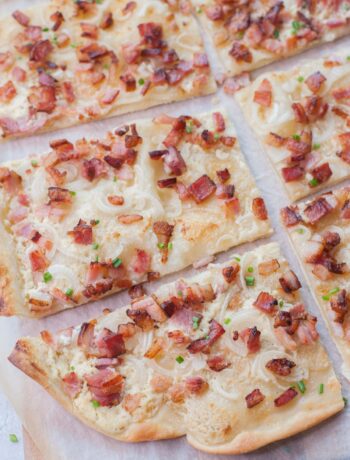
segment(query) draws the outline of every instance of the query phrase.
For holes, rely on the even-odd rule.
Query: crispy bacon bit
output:
[[[63,188],[57,187],[49,187],[48,189],[49,205],[52,205],[66,203],[71,203],[72,200],[71,195],[69,190]]]
[[[266,143],[274,147],[282,147],[286,142],[286,138],[283,137],[275,133],[271,132],[270,132],[267,137],[266,139]]]
[[[175,177],[171,177],[173,178],[162,179],[158,180],[157,183],[158,187],[161,188],[171,188],[175,187],[177,183],[177,178]]]
[[[275,298],[266,292],[261,292],[258,296],[258,297],[253,304],[257,308],[265,313],[271,314],[275,313],[278,302]]]
[[[92,39],[97,40],[98,36],[98,29],[96,25],[88,23],[80,23],[80,26],[82,31],[81,35],[82,37],[86,37]]]
[[[116,88],[108,88],[104,93],[101,99],[101,103],[105,105],[108,105],[113,103],[119,94],[120,92],[120,90]]]
[[[93,158],[89,160],[84,160],[82,164],[82,169],[81,173],[84,178],[91,182],[95,179],[100,177],[106,174],[107,172],[106,167],[102,160],[98,158]]]
[[[29,254],[29,258],[31,265],[32,271],[37,272],[41,272],[45,270],[48,266],[49,262],[43,253],[40,249],[32,250]]]
[[[225,121],[223,115],[219,112],[214,112],[213,114],[213,118],[215,126],[215,131],[217,132],[221,132],[225,131],[226,125],[225,126]]]
[[[229,364],[225,359],[224,355],[220,354],[218,354],[208,358],[207,361],[208,367],[212,370],[216,372],[219,372],[226,368],[230,366],[230,362]]]
[[[267,276],[273,273],[279,269],[280,267],[280,265],[277,259],[272,259],[264,262],[261,262],[258,266],[258,273],[263,276]]]
[[[331,308],[335,314],[334,321],[341,324],[344,322],[345,317],[349,310],[350,304],[347,299],[347,291],[343,288],[339,293],[331,298],[330,305]]]
[[[134,1],[129,1],[124,7],[122,11],[122,14],[125,15],[132,12],[136,9],[137,5],[138,4]]]
[[[311,152],[312,148],[312,135],[311,131],[303,130],[300,135],[300,139],[288,138],[286,142],[286,148],[292,153],[291,157],[291,161],[299,161],[303,160],[306,155]]]
[[[112,331],[104,327],[96,339],[96,343],[99,353],[99,357],[114,358],[122,354],[126,351],[124,340],[122,335],[113,333]]]
[[[152,390],[157,393],[164,393],[169,389],[172,384],[172,380],[168,377],[158,374],[160,375],[154,375],[151,380],[150,383]]]
[[[186,126],[186,121],[183,117],[179,117],[172,122],[172,128],[170,132],[168,134],[163,142],[164,146],[168,148],[172,146],[176,147],[179,142],[180,142],[184,135]]]
[[[187,377],[185,381],[185,386],[187,391],[192,394],[201,394],[207,390],[208,388],[208,384],[202,377],[196,376],[192,376],[194,377]]]
[[[52,29],[53,31],[57,31],[60,27],[64,21],[64,17],[62,13],[59,11],[57,11],[51,15],[50,18],[54,23]]]
[[[216,172],[217,175],[220,181],[220,182],[224,183],[228,180],[230,179],[231,175],[228,169],[226,167],[225,169],[217,171]]]
[[[124,204],[124,198],[121,196],[116,195],[112,195],[107,197],[109,203],[111,203],[113,205],[119,206]]]
[[[268,213],[265,204],[264,199],[260,197],[257,197],[253,199],[252,204],[252,209],[253,213],[257,219],[262,220],[267,220],[268,218]]]
[[[155,358],[158,354],[162,352],[165,346],[165,342],[163,338],[161,337],[156,337],[153,341],[150,347],[144,355],[147,358],[151,359]]]
[[[318,96],[314,95],[306,98],[305,109],[309,121],[313,122],[317,120],[321,119],[325,116],[327,112],[329,107],[328,103],[323,102],[323,98]]]
[[[130,265],[134,272],[139,274],[143,274],[149,271],[151,263],[151,258],[149,254],[145,251],[144,250],[136,249],[136,254],[135,254],[130,262]]]
[[[298,395],[298,392],[293,388],[289,388],[278,397],[274,400],[274,403],[276,407],[280,407],[288,403]]]
[[[63,97],[65,98],[66,102],[71,103],[75,101],[75,96],[74,89],[72,83],[68,82],[63,82],[62,85],[62,89]]]
[[[132,302],[132,309],[141,310],[145,310],[151,318],[155,321],[160,322],[164,322],[167,318],[167,316],[162,308],[154,297],[145,297]]]
[[[236,278],[236,277],[240,270],[240,265],[237,263],[232,263],[232,265],[225,267],[222,269],[222,273],[225,280],[229,283],[233,282]]]
[[[64,392],[69,396],[69,397],[74,398],[80,393],[83,384],[81,380],[80,380],[75,372],[70,372],[62,377],[63,387]]]
[[[39,81],[40,85],[45,86],[50,86],[54,87],[56,84],[56,80],[50,75],[43,71],[39,73]]]
[[[93,322],[88,322],[90,323],[82,323],[79,333],[77,341],[77,345],[82,348],[83,348],[85,352],[90,352],[90,348],[92,347],[94,339],[94,331],[95,327]]]
[[[118,221],[119,222],[126,225],[132,224],[139,221],[143,220],[143,216],[142,215],[134,214],[128,214],[130,215],[123,214],[125,215],[120,215],[117,217]]]
[[[235,186],[232,184],[228,185],[220,184],[217,186],[215,194],[217,198],[222,199],[229,199],[233,197],[234,195],[235,190]]]
[[[4,85],[0,87],[0,100],[3,104],[4,103],[11,101],[17,94],[17,90],[12,81],[7,81]]]
[[[313,93],[317,93],[321,88],[323,84],[326,80],[326,78],[320,71],[316,71],[316,72],[309,76],[305,81],[305,82],[308,87]]]
[[[56,92],[54,87],[50,86],[42,86],[38,87],[31,87],[31,92],[28,97],[28,100],[34,109],[39,112],[44,112],[49,113],[53,112],[56,107]]]
[[[332,94],[334,98],[338,101],[345,99],[349,99],[350,97],[350,87],[346,87],[348,88],[339,88],[332,91]]]
[[[248,86],[250,82],[250,74],[247,72],[242,72],[242,73],[233,77],[226,78],[224,82],[224,86],[223,87],[226,94],[232,95],[239,90],[244,87]]]
[[[28,26],[30,22],[30,18],[22,12],[18,10],[17,10],[12,13],[12,17],[21,25],[24,27],[26,27]]]
[[[134,91],[136,88],[136,80],[133,75],[129,72],[128,72],[123,75],[120,76],[120,79],[123,83],[126,91],[129,92]]]
[[[209,63],[207,55],[205,53],[201,53],[195,52],[193,56],[193,66],[196,68],[204,68],[209,67]]]
[[[182,383],[178,383],[171,386],[168,391],[169,396],[172,402],[176,403],[180,403],[184,401],[186,394],[186,389],[184,384]]]
[[[283,290],[287,293],[290,293],[295,291],[301,288],[301,285],[299,280],[295,273],[291,270],[287,270],[281,278],[279,278],[279,281]]]
[[[292,370],[296,365],[294,362],[289,360],[285,358],[277,358],[271,360],[267,362],[265,367],[274,373],[281,376],[286,376],[290,375]]]
[[[134,336],[138,329],[138,328],[134,323],[128,322],[130,323],[119,324],[118,326],[117,333],[121,335],[125,339],[127,339],[133,336]]]
[[[203,338],[195,340],[187,347],[190,353],[206,352],[209,351],[210,346],[216,342],[220,337],[222,335],[225,333],[225,329],[217,322],[213,318],[209,324],[209,331],[208,335]]]
[[[15,81],[18,82],[24,82],[26,79],[26,72],[21,67],[15,66],[12,70],[12,75]]]
[[[88,245],[92,244],[93,238],[92,229],[91,225],[87,224],[84,220],[80,219],[78,223],[74,228],[73,231],[69,231],[68,234],[74,237],[74,242],[77,244]]]
[[[245,397],[246,403],[248,409],[252,408],[257,405],[261,403],[265,398],[265,397],[261,391],[259,390],[261,389],[254,389],[252,392]]]
[[[300,166],[298,165],[294,165],[296,166],[287,167],[283,167],[281,170],[283,178],[286,183],[291,182],[299,180],[300,178],[304,177],[305,173],[304,169]]]
[[[184,334],[181,330],[171,330],[173,331],[169,331],[167,335],[170,340],[174,342],[174,344],[179,346],[186,345],[190,342],[190,338]],[[200,315],[199,322],[202,318],[202,316]],[[197,315],[192,317],[197,318]],[[161,305],[163,306],[165,302]]]
[[[331,177],[333,173],[330,167],[328,162],[327,162],[318,166],[311,171],[313,178],[317,180],[318,184],[324,183],[325,182]]]
[[[104,30],[105,30],[109,28],[113,25],[114,21],[113,17],[112,12],[108,11],[105,11],[103,14],[100,24],[100,28]]]
[[[255,102],[264,107],[270,107],[272,102],[272,87],[270,81],[266,79],[264,79],[261,83],[258,89],[254,93],[254,102]]]
[[[20,191],[22,182],[22,178],[16,172],[11,170],[6,167],[0,167],[0,183],[8,194],[14,195],[18,193]]]
[[[198,204],[210,197],[216,190],[216,186],[214,182],[210,179],[208,175],[204,174],[198,179],[189,186],[188,190],[190,194]]]
[[[164,167],[165,172],[170,175],[181,176],[186,170],[186,164],[180,152],[175,147],[169,146],[165,154],[162,156]]]
[[[232,47],[229,53],[237,62],[244,62],[251,63],[253,59],[252,53],[249,50],[245,45],[239,42],[234,42]]]
[[[258,352],[259,351],[261,347],[260,338],[261,332],[255,327],[251,328],[247,328],[241,331],[239,334],[240,337],[246,345],[248,350],[249,354]]]
[[[304,108],[302,104],[300,103],[293,103],[292,106],[291,106],[294,113],[295,119],[298,123],[305,124],[309,122],[309,120]]]
[[[308,220],[312,225],[314,224],[327,215],[332,211],[332,208],[327,200],[322,196],[318,198],[317,198],[309,204],[307,206],[304,210],[304,213],[308,219]]]
[[[110,53],[109,52],[106,47],[100,45],[96,43],[90,43],[90,44],[84,47],[79,49],[79,61],[82,62],[90,62],[101,58],[106,56]]]
[[[282,222],[286,227],[290,227],[295,225],[302,221],[302,219],[299,213],[298,214],[298,210],[297,206],[292,206],[288,207],[282,208],[280,213]]]
[[[124,388],[124,377],[113,370],[109,368],[105,368],[107,369],[100,370],[96,373],[91,375],[85,375],[88,387],[93,396],[93,398],[101,404],[101,406],[113,406],[117,405],[121,402],[122,396],[122,392]]]
[[[343,206],[341,210],[340,217],[344,219],[350,219],[350,199],[345,201]]]
[[[210,5],[205,8],[205,12],[207,17],[211,20],[213,21],[217,21],[222,19],[224,18],[224,14],[223,7],[220,5]]]
[[[53,51],[53,47],[50,41],[50,40],[45,39],[47,40],[41,40],[35,43],[31,49],[30,54],[30,59],[31,61],[40,62],[44,62],[47,58],[49,54]]]
[[[143,309],[140,310],[132,308],[134,309],[128,309],[126,312],[127,316],[134,321],[134,323],[144,331],[148,331],[153,329],[154,325],[154,321],[153,320],[147,312],[147,311]]]
[[[153,225],[153,230],[157,237],[158,241],[158,245],[161,251],[162,255],[161,259],[162,263],[166,263],[168,256],[168,245],[172,235],[174,229],[174,225],[170,225],[165,221],[156,221]]]

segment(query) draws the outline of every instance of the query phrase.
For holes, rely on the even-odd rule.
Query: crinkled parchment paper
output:
[[[104,307],[115,309],[129,301],[125,292],[90,305],[84,306],[41,320],[23,320],[15,318],[0,318],[0,386],[14,406],[25,427],[43,454],[44,460],[109,460],[113,459],[128,460],[139,458],[146,460],[165,459],[197,460],[201,459],[230,458],[204,454],[190,447],[184,439],[136,444],[128,444],[115,441],[88,428],[66,412],[38,385],[10,364],[6,359],[17,339],[24,335],[36,335],[43,329],[55,330],[80,323],[101,313]],[[224,105],[236,127],[241,147],[252,170],[267,204],[276,233],[269,240],[279,240],[283,251],[304,285],[303,291],[304,299],[310,311],[319,317],[319,328],[322,340],[330,355],[338,375],[342,382],[344,396],[349,395],[349,384],[341,377],[339,356],[327,333],[325,326],[313,301],[295,257],[279,222],[279,209],[289,202],[278,178],[245,121],[235,101],[219,91],[217,95],[159,107],[135,114],[130,114],[61,131],[5,143],[0,146],[0,161],[23,157],[34,152],[43,152],[47,149],[50,138],[66,137],[74,139],[84,136],[96,136],[126,121],[162,113],[177,115],[213,109],[219,104]],[[342,413],[314,428],[287,440],[275,443],[247,456],[240,456],[235,458],[294,460],[330,460],[350,459],[350,408],[346,408]],[[314,57],[334,53],[350,46],[350,37],[328,45],[314,49],[294,58],[268,66],[264,70],[285,69]],[[2,0],[0,4],[0,14],[9,14],[16,8],[43,3],[36,0]],[[214,71],[218,76],[221,70],[209,43],[207,48]],[[243,246],[229,252],[241,253],[253,247],[258,243]],[[219,256],[217,260],[225,260],[230,256],[226,253]],[[164,277],[162,283],[180,275]],[[189,274],[193,270],[189,269],[180,274]]]

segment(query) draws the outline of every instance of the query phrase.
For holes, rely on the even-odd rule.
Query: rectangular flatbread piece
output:
[[[259,77],[249,86],[235,94],[247,119],[263,146],[282,181],[291,199],[296,200],[313,193],[323,187],[332,185],[350,176],[350,112],[349,108],[350,88],[350,63],[346,54],[305,63],[288,71],[266,73]]]
[[[251,451],[269,443],[295,434],[319,423],[342,409],[344,405],[340,386],[316,330],[317,319],[306,311],[299,294],[299,280],[281,255],[277,243],[272,243],[234,258],[222,265],[212,265],[190,279],[182,279],[162,287],[150,296],[134,298],[130,305],[83,324],[53,333],[42,331],[41,337],[20,339],[9,358],[12,363],[39,383],[70,412],[92,428],[119,440],[133,442],[187,436],[188,442],[196,448],[210,453],[235,454]]]
[[[55,0],[23,11],[15,11],[11,16],[0,20],[0,133],[3,138],[33,134],[38,132],[57,129],[92,120],[109,117],[161,104],[207,94],[214,92],[216,88],[209,66],[198,27],[188,8],[180,8],[181,1],[171,2],[171,6],[162,0],[134,1],[121,0],[93,1]]]
[[[51,151],[43,156],[37,155],[5,164],[0,168],[1,234],[0,268],[2,272],[0,313],[4,315],[16,314],[34,316],[42,316],[96,299],[119,290],[181,269],[199,260],[239,244],[269,235],[272,231],[268,219],[267,210],[238,146],[232,126],[220,111],[193,117],[187,116],[174,118],[164,115],[152,120],[143,120],[117,129],[103,138],[88,141],[82,138],[73,143],[63,139],[51,141]]]
[[[235,2],[220,0],[192,0],[200,21],[212,40],[227,74],[232,76],[261,67],[267,64],[302,52],[321,43],[330,42],[350,32],[350,0],[333,1],[329,0],[318,1],[288,0],[282,1],[278,0]]]
[[[350,186],[318,196],[310,201],[282,209],[281,214],[282,221],[286,227],[304,270],[309,280],[311,289],[318,303],[331,335],[341,355],[343,362],[342,369],[345,376],[350,380]]]

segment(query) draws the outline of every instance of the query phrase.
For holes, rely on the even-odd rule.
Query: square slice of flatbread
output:
[[[221,265],[212,265],[190,279],[181,279],[163,286],[150,296],[134,298],[130,305],[91,321],[54,333],[43,331],[40,338],[20,338],[9,359],[16,366],[39,383],[70,412],[87,425],[118,440],[133,442],[187,436],[188,442],[196,448],[210,453],[235,454],[251,451],[269,443],[293,435],[319,423],[342,409],[344,405],[340,386],[327,355],[320,342],[316,327],[317,319],[306,311],[299,294],[300,282],[274,242],[232,259]]]
[[[319,305],[322,314],[328,326],[331,335],[343,359],[343,373],[350,380],[350,186],[318,196],[310,201],[282,209],[281,214],[282,221],[285,225],[310,284],[311,289]]]
[[[198,26],[189,9],[180,8],[181,2],[176,1],[169,4],[160,0],[143,1],[111,0],[103,2],[91,1],[55,0],[23,11],[16,11],[9,17],[2,18],[0,22],[0,134],[3,139],[15,136],[23,136],[117,115],[157,105],[213,93],[216,88],[204,49]]]
[[[272,62],[300,53],[319,44],[332,41],[350,32],[350,4],[349,0],[341,1],[311,1],[279,0],[235,2],[228,2],[220,0],[192,0],[199,20],[211,38],[228,75],[232,76],[261,67]]]
[[[175,119],[165,115],[152,120],[142,120],[116,129],[103,138],[87,140],[82,139],[72,143],[64,139],[52,140],[50,151],[45,155],[37,155],[0,166],[1,234],[1,314],[41,316],[90,301],[124,288],[179,270],[197,261],[239,244],[268,235],[272,232],[264,202],[240,151],[233,127],[221,112],[200,114],[197,119],[187,115]]]
[[[318,190],[336,183],[350,176],[350,112],[349,108],[350,88],[350,63],[346,54],[305,63],[288,71],[266,73],[259,77],[250,85],[237,93],[236,97],[241,106],[247,120],[256,134],[284,184],[290,198],[296,200],[313,193]]]

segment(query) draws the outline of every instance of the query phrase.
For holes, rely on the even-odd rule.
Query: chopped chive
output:
[[[75,371],[75,367],[74,366],[70,366],[70,369],[71,371]]]
[[[301,140],[301,136],[298,134],[293,134],[292,136],[294,140],[300,141]]]
[[[19,441],[17,436],[15,435],[17,434],[9,434],[9,440],[13,443],[18,443]]]
[[[95,262],[99,262],[99,257],[100,256],[96,255],[95,260]]]
[[[347,406],[348,404],[348,399],[345,397],[343,397],[344,405]]]
[[[202,9],[200,8],[198,8],[197,11],[197,13],[201,14],[202,13]]]
[[[94,408],[98,408],[100,405],[100,403],[96,400],[92,400],[91,403]]]
[[[67,295],[65,296],[71,297],[73,294],[73,290],[72,288],[68,288],[65,293]]]
[[[143,84],[144,86],[145,80],[142,78],[141,78],[138,80],[138,84],[142,86]]]
[[[309,186],[311,187],[315,187],[319,185],[319,181],[315,178],[311,179],[309,182]]]
[[[297,79],[298,82],[302,83],[304,81],[304,77],[303,76],[299,76]]]
[[[180,355],[176,357],[176,361],[180,364],[184,362],[184,358]]]
[[[103,0],[95,0],[95,3],[98,4],[102,4],[103,2]]]
[[[194,121],[190,120],[186,123],[186,129],[185,127],[186,133],[190,134],[191,132],[192,134],[193,128],[193,122]]]
[[[195,328],[195,330],[199,328],[199,317],[195,316],[193,316],[192,319],[192,326],[194,330]]]
[[[292,35],[296,35],[298,31],[304,27],[304,24],[300,23],[302,22],[296,21],[292,21],[292,29],[291,33]]]
[[[217,140],[221,139],[220,138],[220,134],[219,133],[215,133],[214,135],[214,139]]]
[[[31,160],[31,165],[34,167],[38,166],[38,161],[36,160]]]
[[[70,195],[72,196],[76,196],[76,192],[74,191],[69,191]]]
[[[251,266],[250,265],[247,269],[248,272],[250,273],[254,272],[254,268]]]
[[[324,392],[324,385],[322,382],[319,386],[318,392],[319,394],[323,394]]]
[[[298,380],[297,385],[299,389],[302,394],[305,393],[306,389],[306,388],[305,384],[303,380],[300,381],[299,382]]]
[[[169,243],[168,243],[167,247],[169,250],[173,249],[173,243],[171,242]]]
[[[306,231],[302,228],[298,228],[300,229],[296,229],[295,231],[300,234],[306,233],[304,232]]]
[[[183,295],[183,293],[180,289],[178,292],[177,290],[177,295],[180,297],[184,296]]]
[[[281,309],[284,305],[284,300],[281,299],[279,302],[279,306]]]
[[[322,298],[324,301],[329,301],[330,300],[330,296],[328,295],[323,295]]]
[[[73,48],[77,48],[78,46],[78,44],[74,43],[73,43],[69,45]]]
[[[97,250],[99,248],[99,244],[97,243],[93,243],[92,247],[93,247],[94,250]]]
[[[245,278],[246,286],[254,286],[255,282],[255,280],[254,276],[246,276]]]
[[[280,35],[280,31],[276,29],[273,34],[274,38],[278,39]]]
[[[230,325],[231,319],[232,318],[228,318],[224,319],[224,324],[228,325],[229,323]]]
[[[237,36],[240,40],[241,39],[244,37],[244,31],[240,31],[241,32],[238,32]]]
[[[122,263],[122,260],[119,258],[115,258],[112,262],[112,264],[114,268],[118,268]]]
[[[157,246],[159,249],[164,249],[165,248],[165,244],[163,243],[158,243]]]
[[[321,145],[320,143],[316,143],[314,144],[313,145],[313,149],[316,150],[320,149]]]
[[[94,220],[94,225],[98,225],[100,222],[100,220],[98,219],[96,220]]]
[[[209,340],[209,335],[207,335],[203,338],[205,338],[205,340]]]
[[[330,295],[333,295],[339,292],[340,290],[340,288],[338,287],[331,289],[329,292]]]
[[[349,57],[348,55],[346,59],[349,61],[350,61],[350,55]]]
[[[117,176],[114,176],[113,181],[116,182],[117,182],[118,178],[117,180]]]
[[[42,29],[43,32],[48,32],[49,30],[49,28],[47,27],[45,27],[43,28]]]
[[[236,256],[236,257],[233,258],[238,262],[242,261],[241,260],[240,258]]]
[[[53,278],[52,274],[49,272],[45,272],[43,275],[43,281],[46,283],[52,280]]]

